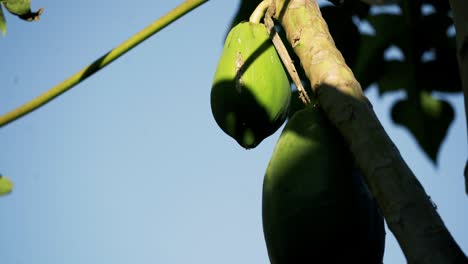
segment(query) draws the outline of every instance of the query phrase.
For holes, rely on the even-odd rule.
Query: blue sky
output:
[[[8,196],[0,198],[0,252],[2,264],[107,263],[268,263],[261,222],[261,190],[263,175],[278,136],[279,131],[253,150],[246,151],[218,128],[211,114],[209,99],[211,83],[226,32],[238,1],[210,1],[154,36],[109,66],[41,109],[7,126],[0,129],[0,172],[15,181],[15,191]],[[69,76],[152,22],[183,1],[139,1],[135,4],[121,1],[57,1],[33,0],[33,9],[44,7],[45,11],[38,23],[26,23],[6,14],[8,33],[0,39],[0,112],[4,113],[33,98]],[[467,153],[466,125],[461,95],[437,94],[453,103],[456,115],[441,149],[438,166],[434,167],[422,152],[407,130],[391,123],[389,109],[393,102],[404,95],[398,92],[379,98],[374,88],[366,92],[379,118],[407,162],[437,206],[441,216],[464,252],[468,253],[468,208],[464,191],[462,172]],[[402,253],[391,233],[387,231],[385,263],[405,263]]]

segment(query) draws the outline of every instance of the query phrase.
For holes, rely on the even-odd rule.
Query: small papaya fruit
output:
[[[382,264],[385,242],[385,234],[383,218],[358,169],[354,167],[352,157],[338,132],[329,122],[319,107],[309,106],[299,109],[288,121],[277,142],[264,177],[262,200],[262,212],[264,235],[271,264],[310,263],[359,263]]]
[[[214,118],[220,128],[239,143],[243,147],[248,149],[256,147],[261,141],[275,132],[284,122],[287,116],[291,93],[290,84],[282,64],[270,39],[268,31],[263,24],[248,22],[242,22],[231,29],[227,37],[215,74],[211,91],[211,107]]]

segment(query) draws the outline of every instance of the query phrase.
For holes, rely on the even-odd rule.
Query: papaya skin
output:
[[[215,74],[211,91],[211,109],[216,122],[223,131],[234,139],[243,147],[247,149],[256,147],[261,141],[275,132],[284,122],[287,116],[291,94],[290,84],[287,75],[270,39],[267,29],[263,24],[247,22],[241,22],[229,31]]]
[[[264,177],[262,204],[263,229],[269,257],[272,264],[303,263],[362,263],[382,264],[385,241],[384,221],[360,174],[359,169],[355,168],[352,158],[335,128],[330,125],[319,107],[309,106],[296,112],[288,121],[276,145]]]

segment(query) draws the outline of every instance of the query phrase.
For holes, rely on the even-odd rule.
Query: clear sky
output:
[[[237,7],[237,1],[210,1],[154,36],[106,68],[44,107],[0,130],[0,172],[15,181],[15,191],[8,196],[0,198],[0,258],[2,264],[163,263],[268,263],[261,222],[261,195],[263,176],[279,131],[253,150],[246,151],[218,128],[211,114],[209,99],[211,83],[228,25]],[[46,10],[38,23],[26,23],[6,13],[8,33],[0,39],[0,112],[4,113],[33,98],[88,64],[183,1],[72,1],[32,0],[33,10],[43,6]],[[453,103],[456,117],[442,146],[438,166],[433,166],[405,128],[396,126],[391,122],[389,110],[393,102],[404,95],[400,93],[379,97],[375,89],[370,89],[367,93],[379,118],[407,162],[437,206],[441,216],[464,252],[468,253],[468,204],[464,189],[462,173],[467,154],[466,126],[461,95],[437,94]],[[391,233],[387,231],[385,263],[406,263],[399,247]]]

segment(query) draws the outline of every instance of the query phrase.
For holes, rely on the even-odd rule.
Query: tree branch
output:
[[[368,102],[352,72],[335,46],[326,24],[322,17],[316,1],[304,0],[276,0],[276,12],[275,17],[283,25],[288,39],[298,56],[321,106],[330,120],[339,130],[346,140],[357,163],[360,167],[369,186],[385,216],[388,226],[396,237],[409,263],[466,263],[467,259],[445,226],[419,182],[401,157],[398,150],[386,133]]]
[[[1,116],[0,117],[0,128],[19,118],[39,108],[65,92],[112,62],[139,44],[182,16],[209,0],[187,0],[160,18],[144,29],[134,35],[89,65],[85,67],[70,77],[44,93],[21,106]]]
[[[453,18],[456,31],[457,52],[457,56],[458,60],[463,91],[464,95],[465,109],[465,113],[468,129],[468,1],[464,0],[449,0],[453,13]],[[467,161],[464,172],[465,182],[465,191],[468,195],[468,161]]]

